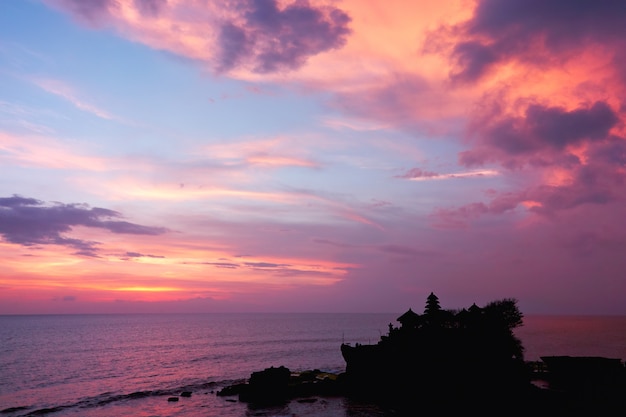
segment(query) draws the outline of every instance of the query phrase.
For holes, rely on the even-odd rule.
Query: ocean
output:
[[[270,367],[285,366],[293,371],[317,369],[338,374],[346,368],[340,350],[340,343],[376,343],[399,314],[139,314],[135,315],[62,315],[0,316],[0,416],[155,416],[336,416],[367,417],[388,415],[374,404],[359,403],[343,398],[319,398],[314,403],[294,401],[279,407],[255,409],[232,398],[216,396],[216,392],[225,386],[245,380],[251,373]],[[580,356],[602,356],[626,360],[626,316],[526,316],[522,327],[515,332],[525,346],[525,360],[539,360],[541,356],[563,355]],[[182,391],[192,392],[191,397],[182,397],[176,402],[167,401],[170,396],[179,396]]]

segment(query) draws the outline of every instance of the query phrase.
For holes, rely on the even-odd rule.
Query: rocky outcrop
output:
[[[245,402],[257,405],[268,405],[282,403],[292,399],[316,396],[339,395],[345,394],[342,376],[317,370],[312,370],[301,372],[292,372],[284,366],[267,368],[263,371],[253,372],[248,381],[228,386],[217,392],[217,395],[223,397],[238,396],[239,401]]]
[[[620,359],[590,356],[545,356],[540,359],[545,363],[546,369],[545,379],[549,382],[550,391],[560,395],[563,408],[572,415],[626,415],[626,366]]]

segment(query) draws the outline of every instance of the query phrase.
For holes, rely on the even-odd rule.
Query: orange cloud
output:
[[[348,270],[357,265],[310,257],[263,255],[241,257],[236,254],[238,249],[225,244],[218,238],[213,242],[205,236],[173,235],[166,239],[142,239],[134,234],[124,238],[95,229],[83,227],[75,227],[71,235],[73,239],[98,242],[98,256],[79,257],[74,254],[72,249],[57,245],[43,245],[39,247],[26,247],[0,242],[6,272],[0,275],[0,287],[10,289],[11,294],[32,290],[43,296],[48,293],[50,297],[60,291],[66,294],[81,294],[82,300],[103,301],[109,302],[119,299],[130,301],[167,301],[207,297],[218,299],[227,299],[246,290],[251,285],[261,288],[293,288],[301,286],[326,286],[335,284],[343,279]],[[34,296],[24,297],[25,303]]]

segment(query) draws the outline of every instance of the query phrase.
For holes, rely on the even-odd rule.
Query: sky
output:
[[[431,291],[439,297],[442,308],[460,308],[513,297],[523,314],[626,314],[626,3],[621,0],[449,0],[444,2],[396,0],[11,0],[0,2],[0,314],[262,312],[421,312]]]

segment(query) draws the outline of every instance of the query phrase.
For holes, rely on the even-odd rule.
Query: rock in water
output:
[[[283,402],[287,400],[289,396],[289,384],[291,373],[289,369],[283,366],[277,368],[273,367],[267,368],[263,371],[253,372],[249,381],[245,389],[240,392],[239,397],[241,401],[259,404],[274,404]]]

